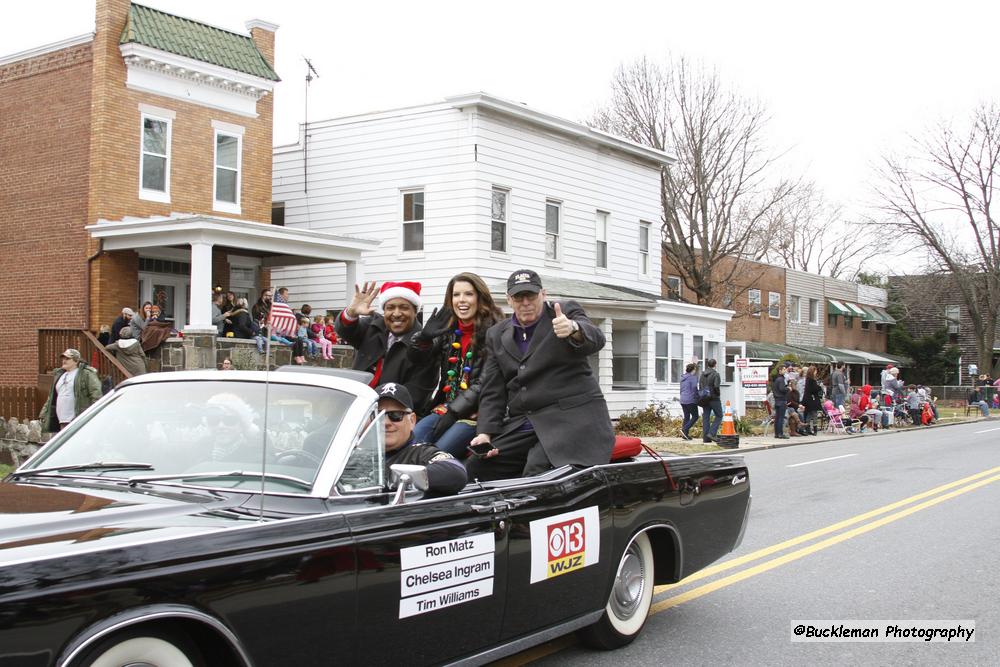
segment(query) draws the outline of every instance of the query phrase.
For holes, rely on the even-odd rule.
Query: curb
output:
[[[746,452],[806,445],[814,443],[820,443],[847,440],[855,440],[859,434],[846,434],[825,437],[821,440],[810,439],[809,436],[802,436],[802,440],[741,446],[737,448],[720,452],[707,452],[691,454],[689,456],[729,455]],[[965,424],[994,421],[996,420],[992,416],[987,418],[981,418],[921,426],[919,430],[926,430],[950,427]],[[907,433],[914,431],[916,426],[904,429],[884,430],[864,434],[862,437],[879,436]]]

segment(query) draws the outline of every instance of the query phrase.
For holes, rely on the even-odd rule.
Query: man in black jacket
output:
[[[699,389],[709,389],[710,395],[700,403],[703,409],[702,425],[703,429],[703,443],[714,442],[723,417],[723,411],[721,403],[721,378],[716,369],[717,363],[715,359],[707,359],[706,366],[699,379]],[[710,421],[710,415],[714,415],[714,419]]]
[[[385,282],[379,291],[375,282],[366,282],[362,288],[356,285],[353,300],[335,321],[335,328],[338,338],[355,348],[354,369],[373,373],[372,387],[389,382],[405,385],[413,399],[416,413],[421,416],[427,411],[430,399],[437,385],[440,369],[437,363],[416,363],[408,358],[407,350],[411,337],[421,329],[416,317],[421,304],[420,295],[421,284],[414,282]]]
[[[782,365],[778,367],[777,375],[772,383],[772,391],[774,399],[774,412],[773,416],[775,437],[781,439],[787,439],[790,437],[783,433],[784,420],[787,408],[788,390],[785,375],[788,366]]]
[[[609,462],[614,440],[607,405],[587,358],[606,343],[602,331],[590,321],[583,309],[574,300],[547,304],[539,275],[532,270],[518,270],[509,277],[507,285],[508,301],[514,312],[511,319],[496,323],[486,334],[487,360],[483,373],[475,444],[491,443],[494,447],[487,454],[467,460],[470,478],[488,480],[530,475],[563,465],[595,465]]]

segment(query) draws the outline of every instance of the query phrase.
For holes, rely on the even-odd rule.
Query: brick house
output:
[[[273,111],[275,25],[255,20],[246,23],[249,34],[237,33],[120,0],[96,0],[95,32],[0,58],[0,214],[6,241],[0,273],[0,364],[6,370],[0,385],[33,385],[58,359],[38,359],[43,330],[96,331],[101,324],[110,324],[124,306],[136,308],[145,300],[159,301],[176,328],[192,333],[211,333],[210,291],[217,284],[254,300],[270,267],[309,261],[356,261],[364,244],[339,244],[332,235],[305,235],[271,225],[271,158]]]

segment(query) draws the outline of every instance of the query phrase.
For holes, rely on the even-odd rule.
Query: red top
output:
[[[467,365],[464,360],[467,352],[472,343],[475,330],[475,320],[466,323],[460,320],[459,319],[458,326],[462,333],[460,342],[461,346],[461,357],[463,361],[463,365]]]

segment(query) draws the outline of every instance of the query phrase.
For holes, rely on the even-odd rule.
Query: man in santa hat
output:
[[[353,368],[373,373],[372,388],[391,381],[406,386],[413,400],[415,412],[420,416],[426,413],[429,401],[437,385],[439,367],[433,363],[417,364],[408,359],[407,350],[410,338],[422,328],[416,316],[421,306],[420,282],[384,282],[379,290],[376,282],[367,282],[361,287],[355,284],[355,292],[351,301],[335,322],[336,335],[356,350]]]

